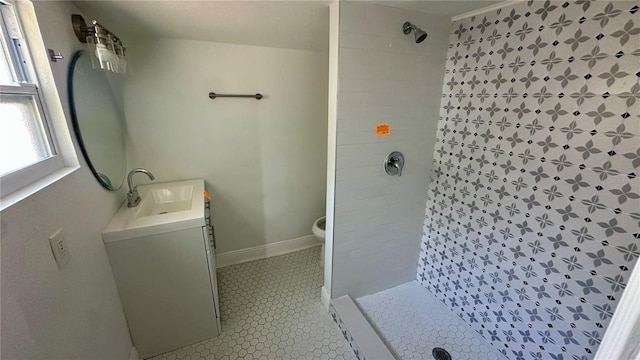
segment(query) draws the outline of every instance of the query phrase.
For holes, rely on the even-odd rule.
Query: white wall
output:
[[[1,233],[0,329],[2,334],[0,358],[7,359],[127,359],[131,345],[127,327],[101,236],[101,231],[123,200],[123,192],[110,192],[100,187],[81,158],[82,168],[74,173],[32,196],[6,209],[0,215]],[[47,2],[35,2],[36,12],[46,46],[64,54],[65,59],[51,65],[63,107],[71,128],[68,106],[66,76],[71,55],[81,47],[71,30],[70,15],[80,11],[70,2]],[[58,270],[47,238],[60,227],[64,228],[66,242],[72,259],[63,270]]]
[[[328,301],[331,297],[331,287],[333,267],[333,236],[334,224],[335,202],[336,155],[337,133],[337,111],[339,47],[340,0],[336,0],[330,4],[330,27],[329,50],[329,75],[328,98],[328,126],[327,149],[327,163],[326,220],[325,243],[324,249],[325,255],[324,260],[324,280],[323,291],[329,298],[325,304],[328,308]]]
[[[332,299],[349,293],[352,297],[375,292],[413,279],[417,262],[426,191],[436,131],[450,21],[447,17],[422,14],[370,3],[342,1],[340,13],[339,62],[339,85],[337,119],[337,140],[335,214],[333,252]],[[401,177],[391,177],[385,174],[382,163],[386,155],[395,150],[404,153],[406,164]],[[430,34],[422,44],[415,44],[413,35],[404,35],[401,29],[404,21],[411,21]],[[375,125],[388,122],[391,126],[391,136],[376,137]]]
[[[156,177],[156,181],[196,178],[205,178],[207,188],[213,197],[213,216],[219,253],[257,246],[310,234],[313,221],[324,214],[326,177],[327,104],[328,53],[159,38],[143,38],[128,42],[134,74],[125,86],[125,111],[129,135],[129,166],[148,168]],[[261,93],[266,97],[258,102],[254,99],[207,98],[210,91],[218,93],[245,94]],[[137,181],[149,181],[139,177]]]

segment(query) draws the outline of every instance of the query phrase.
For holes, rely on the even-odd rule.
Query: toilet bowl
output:
[[[321,243],[321,251],[320,264],[322,268],[324,265],[324,249],[325,237],[326,221],[326,217],[324,216],[319,218],[314,222],[312,227],[312,231],[314,235]]]

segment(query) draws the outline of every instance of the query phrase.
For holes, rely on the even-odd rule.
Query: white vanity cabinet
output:
[[[143,359],[217,336],[220,331],[220,323],[215,262],[215,242],[209,218],[208,201],[204,201],[202,212],[201,225],[184,229],[113,241],[104,241],[133,341],[140,355]]]

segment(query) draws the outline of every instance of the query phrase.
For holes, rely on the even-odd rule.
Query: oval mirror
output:
[[[69,74],[69,95],[71,112],[74,129],[82,152],[90,169],[100,184],[106,188],[114,191],[120,188],[124,180],[126,167],[125,127],[123,117],[110,81],[105,72],[93,68],[91,58],[88,52],[81,51],[75,54],[71,62]]]

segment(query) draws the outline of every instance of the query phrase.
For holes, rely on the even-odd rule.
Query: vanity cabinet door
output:
[[[105,243],[134,344],[138,350],[141,358],[146,358],[217,336],[219,331],[216,309],[212,294],[211,274],[209,248],[203,238],[202,227],[197,227],[189,229],[120,241]]]

